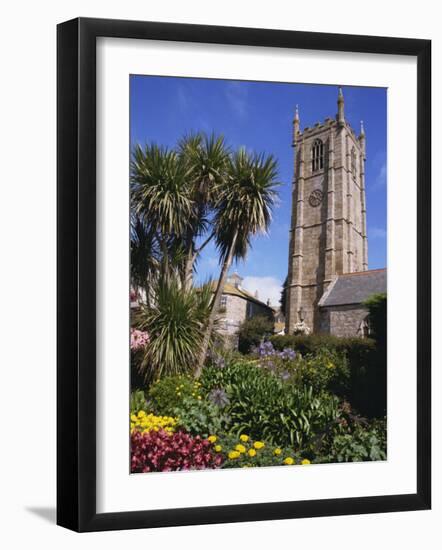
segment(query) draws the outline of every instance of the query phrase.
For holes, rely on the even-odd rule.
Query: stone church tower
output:
[[[294,178],[292,196],[292,212],[287,289],[286,324],[286,333],[291,334],[296,324],[302,322],[312,331],[319,332],[321,322],[318,302],[336,275],[368,270],[365,188],[365,135],[361,121],[361,134],[357,137],[344,116],[344,97],[340,87],[337,102],[338,112],[335,119],[328,118],[322,123],[317,123],[311,128],[305,128],[301,133],[299,113],[297,106],[293,124],[293,145],[295,149]]]

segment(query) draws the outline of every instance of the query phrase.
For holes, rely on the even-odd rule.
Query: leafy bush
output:
[[[227,418],[222,412],[219,407],[207,400],[199,400],[194,397],[188,397],[183,399],[179,405],[173,408],[173,415],[177,418],[177,422],[180,427],[186,431],[195,435],[199,434],[203,437],[207,437],[211,434],[220,432],[224,429],[227,423]]]
[[[328,424],[335,421],[338,415],[338,398],[323,392],[314,395],[312,388],[300,387],[293,383],[276,376],[266,368],[260,368],[254,363],[246,362],[226,364],[223,368],[215,367],[206,367],[203,371],[201,381],[206,392],[216,387],[224,389],[229,397],[229,403],[224,410],[229,417],[229,432],[234,433],[247,433],[254,439],[264,439],[271,443],[295,447],[299,450],[305,446],[309,438],[326,429]]]
[[[351,433],[339,434],[335,435],[333,439],[329,450],[327,456],[321,458],[321,462],[350,462],[373,461],[386,460],[387,456],[386,439],[386,428],[385,423],[376,423],[365,425],[361,423],[357,424]]]
[[[189,470],[197,470],[209,468],[216,468],[222,465],[222,455],[213,452],[209,441],[198,436],[194,437],[188,434],[181,432],[170,434],[163,430],[143,433],[135,429],[131,435],[131,473]]]
[[[269,338],[276,350],[280,350],[287,348],[291,348],[303,355],[312,354],[316,354],[319,350],[326,349],[338,353],[345,352],[349,360],[353,360],[363,362],[367,355],[375,349],[375,342],[371,339],[365,339],[357,337],[353,338],[343,338],[325,334],[314,334],[310,335],[275,335]]]
[[[305,356],[318,356],[325,350],[335,354],[346,360],[349,371],[348,383],[344,385],[331,386],[331,390],[346,398],[364,415],[370,417],[383,417],[386,412],[386,349],[373,339],[353,338],[343,338],[327,335],[318,335],[300,336],[288,335],[271,337],[271,341],[275,348],[280,350],[286,347],[291,347]]]
[[[387,332],[387,295],[384,293],[377,293],[379,294],[374,294],[367,299],[364,304],[367,308],[369,312],[370,326],[374,338],[380,346],[386,346]]]
[[[273,321],[267,317],[261,316],[255,316],[248,319],[243,322],[240,327],[238,333],[239,340],[238,341],[238,348],[240,352],[246,354],[250,352],[253,347],[258,345],[264,338],[270,336],[273,332]]]
[[[148,405],[144,391],[140,390],[136,390],[131,392],[130,399],[130,411],[136,415],[139,411],[148,411]]]
[[[201,398],[201,393],[200,391],[201,383],[188,376],[182,375],[176,376],[168,376],[152,384],[148,392],[149,401],[153,411],[159,415],[164,415],[169,414],[185,400],[192,397]]]
[[[285,348],[281,351],[275,351],[271,341],[263,342],[254,351],[260,361],[260,365],[265,367],[270,371],[279,376],[284,380],[290,380],[298,386],[312,387],[316,393],[324,390],[344,395],[348,389],[349,379],[349,371],[345,355],[320,347],[316,354],[310,354],[304,357],[290,348]]]
[[[212,443],[212,449],[223,457],[223,467],[228,468],[289,465],[301,464],[304,465],[310,464],[310,460],[303,458],[300,454],[295,452],[293,448],[283,447],[266,442],[252,439],[247,434],[235,435],[221,434],[220,436],[212,435],[209,439]]]

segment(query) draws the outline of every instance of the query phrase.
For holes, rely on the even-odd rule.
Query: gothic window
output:
[[[354,146],[351,151],[351,168],[353,179],[356,179],[356,152]]]
[[[323,143],[320,139],[316,139],[313,143],[312,148],[312,171],[314,172],[323,169],[324,161],[324,147]]]

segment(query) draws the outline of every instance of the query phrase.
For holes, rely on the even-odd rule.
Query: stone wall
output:
[[[243,321],[249,318],[257,316],[264,316],[272,319],[272,314],[271,310],[263,304],[262,305],[250,300],[233,295],[225,294],[225,300],[226,306],[219,313],[217,317],[219,325],[219,332],[224,335],[235,335]]]
[[[363,335],[360,330],[361,322],[368,316],[368,310],[359,304],[349,305],[323,307],[320,311],[320,332],[330,334],[341,337],[362,337]]]

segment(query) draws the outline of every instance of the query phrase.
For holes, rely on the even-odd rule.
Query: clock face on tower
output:
[[[308,200],[310,205],[313,207],[315,207],[319,206],[323,199],[323,192],[319,189],[314,189],[311,193]]]

